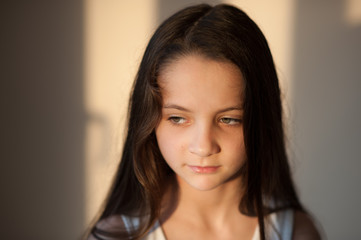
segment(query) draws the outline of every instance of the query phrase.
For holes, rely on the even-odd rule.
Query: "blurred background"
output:
[[[323,227],[328,239],[360,239],[361,203],[361,160],[360,155],[361,137],[361,0],[273,0],[196,1],[156,0],[81,0],[47,1],[43,0],[20,1],[3,0],[0,4],[0,25],[1,33],[0,56],[1,62],[0,81],[1,116],[0,187],[0,235],[2,239],[79,239],[98,210],[107,191],[114,172],[118,163],[124,137],[124,124],[130,88],[145,47],[154,30],[166,17],[183,7],[197,3],[230,3],[244,10],[259,26],[268,40],[280,78],[284,101],[288,147],[292,169],[301,199]]]

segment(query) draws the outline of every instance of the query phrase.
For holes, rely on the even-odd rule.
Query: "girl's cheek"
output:
[[[177,141],[176,134],[173,129],[167,126],[169,124],[167,123],[163,123],[156,129],[156,133],[158,144],[162,152],[167,150],[173,146],[176,142]]]
[[[187,149],[187,145],[185,140],[186,138],[184,129],[180,127],[178,127],[170,126],[169,123],[165,122],[165,123],[160,125],[156,131],[157,141],[158,141],[158,145],[163,156],[166,160],[167,161],[174,161],[175,158],[179,158],[179,155]]]

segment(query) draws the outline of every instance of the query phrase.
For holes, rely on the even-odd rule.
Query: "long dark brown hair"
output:
[[[130,99],[127,135],[120,164],[113,183],[98,222],[111,217],[123,215],[139,218],[141,224],[130,233],[120,226],[115,232],[106,231],[97,225],[93,226],[91,233],[98,238],[113,237],[124,239],[139,239],[145,236],[160,216],[161,201],[168,179],[174,174],[166,164],[160,152],[155,136],[155,129],[161,117],[162,100],[157,80],[160,71],[168,63],[182,56],[195,53],[214,60],[229,61],[239,67],[245,80],[244,112],[243,127],[247,159],[243,176],[245,192],[239,206],[240,211],[245,214],[258,217],[261,238],[266,239],[264,219],[269,213],[288,208],[303,210],[294,188],[285,149],[280,92],[278,79],[273,60],[266,39],[256,24],[242,11],[230,5],[222,4],[213,7],[202,4],[183,9],[172,16],[160,25],[152,37],[146,49],[137,74]]]

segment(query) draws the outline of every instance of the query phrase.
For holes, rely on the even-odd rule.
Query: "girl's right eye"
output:
[[[186,121],[186,119],[182,117],[176,116],[172,116],[168,118],[169,121],[174,124],[181,125],[179,124],[184,124]]]

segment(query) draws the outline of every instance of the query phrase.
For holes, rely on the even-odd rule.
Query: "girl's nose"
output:
[[[191,138],[189,144],[189,152],[190,152],[199,156],[200,157],[207,157],[217,153],[220,152],[220,147],[217,141],[214,130],[210,127],[202,126],[198,126],[193,129]]]

